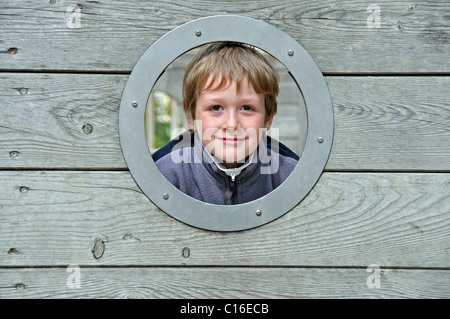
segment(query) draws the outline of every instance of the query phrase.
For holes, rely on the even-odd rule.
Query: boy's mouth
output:
[[[242,142],[246,140],[246,137],[240,137],[236,136],[232,137],[224,136],[226,137],[216,137],[218,140],[226,144],[236,144]]]

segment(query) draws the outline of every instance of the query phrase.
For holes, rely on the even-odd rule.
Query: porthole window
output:
[[[258,227],[285,214],[302,200],[314,186],[323,171],[331,149],[334,127],[332,104],[326,83],[318,67],[302,46],[284,32],[262,21],[238,16],[214,16],[193,21],[174,29],[153,44],[144,54],[133,69],[123,93],[120,110],[119,121],[120,140],[124,156],[131,173],[137,184],[153,203],[173,218],[192,226],[215,231],[235,231]],[[195,199],[176,188],[159,170],[151,156],[154,152],[187,127],[183,112],[180,80],[184,74],[183,63],[191,59],[196,50],[207,44],[223,41],[229,41],[247,44],[259,50],[275,65],[280,75],[279,107],[271,128],[277,128],[276,136],[299,156],[298,163],[287,179],[274,190],[263,196],[250,201],[233,205],[217,205]],[[269,136],[274,133],[269,130]]]

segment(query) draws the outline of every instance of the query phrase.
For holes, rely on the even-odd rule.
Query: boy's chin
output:
[[[214,155],[218,161],[218,162],[222,164],[226,167],[229,168],[233,168],[238,167],[245,163],[246,159],[247,159],[248,155],[244,153],[240,154],[232,153],[224,153],[226,154],[220,153],[215,153]]]
[[[242,158],[242,159],[236,161],[230,162],[225,162],[225,160],[222,164],[227,168],[236,168],[244,164],[246,160],[246,158]]]
[[[219,144],[210,149],[206,148],[216,159],[218,162],[228,168],[238,167],[245,163],[249,155],[257,147],[250,147],[254,145],[247,145],[244,147],[240,147],[226,146]],[[212,146],[211,144],[207,146]]]

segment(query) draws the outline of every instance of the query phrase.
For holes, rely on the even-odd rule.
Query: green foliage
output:
[[[171,133],[171,129],[170,125],[171,119],[171,106],[172,100],[171,96],[163,92],[155,92],[154,107],[156,121],[155,122],[155,147],[158,148],[162,147],[170,141]]]
[[[159,148],[167,144],[170,140],[171,134],[170,123],[164,123],[156,122],[155,133],[155,148]]]

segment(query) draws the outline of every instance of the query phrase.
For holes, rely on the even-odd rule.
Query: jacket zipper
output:
[[[234,193],[235,182],[235,178],[236,176],[235,172],[235,168],[232,168],[231,171],[231,188]]]
[[[231,179],[230,186],[232,193],[231,197],[232,199],[232,204],[236,204],[235,184],[235,176],[236,178],[235,170],[233,167],[231,170]]]

